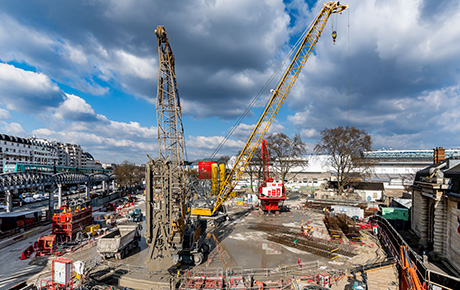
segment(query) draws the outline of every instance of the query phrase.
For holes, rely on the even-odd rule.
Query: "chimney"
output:
[[[436,147],[437,148],[433,149],[434,151],[434,164],[436,164],[445,160],[445,149],[442,147]]]

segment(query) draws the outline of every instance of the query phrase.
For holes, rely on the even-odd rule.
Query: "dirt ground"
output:
[[[282,279],[295,276],[304,277],[311,277],[321,272],[330,272],[335,280],[331,289],[349,289],[356,282],[363,281],[360,277],[349,277],[347,270],[360,265],[384,260],[384,254],[370,230],[362,230],[360,243],[351,243],[347,238],[337,241],[331,241],[323,222],[323,212],[316,210],[302,208],[305,199],[292,199],[284,203],[292,210],[278,214],[266,214],[241,206],[230,207],[229,220],[219,227],[209,229],[212,248],[204,263],[195,267],[182,266],[181,276],[187,270],[208,273],[230,270],[235,272],[252,273],[255,278],[264,281]],[[120,286],[138,289],[170,289],[170,276],[169,272],[151,273],[146,271],[144,260],[149,250],[143,237],[139,248],[120,261],[110,260],[101,262],[94,247],[96,241],[74,252],[63,256],[74,261],[80,260],[86,262],[88,268],[92,268],[92,272],[105,277],[100,283],[116,283]],[[35,282],[42,278],[50,278],[51,263],[41,260],[40,265],[40,273],[28,280]],[[301,225],[310,227],[314,230],[311,238],[300,235]],[[135,206],[143,209],[144,203],[141,199]],[[321,246],[320,251],[312,246],[312,242]]]

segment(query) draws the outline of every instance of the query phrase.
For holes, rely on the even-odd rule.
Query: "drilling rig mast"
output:
[[[156,109],[157,113],[159,158],[148,162],[146,168],[146,230],[145,237],[150,247],[146,262],[149,269],[154,271],[168,268],[178,262],[185,262],[185,257],[199,264],[203,256],[201,250],[206,223],[196,219],[191,221],[186,210],[190,195],[186,190],[184,169],[185,161],[185,149],[180,101],[175,72],[175,60],[164,27],[159,25],[155,31],[158,41],[158,57],[159,63],[157,101]]]

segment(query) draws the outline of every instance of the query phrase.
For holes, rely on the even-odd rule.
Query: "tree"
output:
[[[370,160],[363,157],[363,152],[371,150],[372,141],[370,136],[364,130],[360,130],[354,127],[344,127],[341,126],[329,129],[327,128],[321,131],[322,138],[314,149],[316,153],[330,155],[329,161],[332,168],[336,171],[338,184],[338,194],[341,195],[345,187],[349,185],[352,181],[361,177],[366,173],[372,164]]]
[[[255,181],[259,181],[261,177],[262,167],[262,162],[261,149],[257,148],[252,158],[248,164],[247,165],[245,170],[245,174],[249,175],[250,185],[251,191],[254,192],[254,186]],[[239,155],[241,154],[241,150],[238,154]]]
[[[305,144],[302,140],[299,134],[296,134],[293,139],[291,139],[283,133],[274,133],[266,138],[268,145],[268,149],[270,157],[270,167],[274,169],[274,173],[277,174],[278,179],[282,181],[287,181],[289,172],[289,179],[293,179],[298,173],[290,171],[295,167],[303,167],[307,166],[308,162],[304,157],[306,153]]]
[[[123,163],[115,168],[114,171],[118,184],[123,187],[129,187],[134,186],[139,184],[145,176],[145,167],[141,166],[137,166],[133,164],[128,161],[124,161]]]
[[[227,165],[227,163],[230,159],[230,157],[226,155],[223,156],[222,156],[217,160],[217,164],[223,164]]]

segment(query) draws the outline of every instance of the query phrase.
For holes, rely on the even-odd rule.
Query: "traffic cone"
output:
[[[23,251],[20,258],[22,260],[27,259],[27,257]]]

